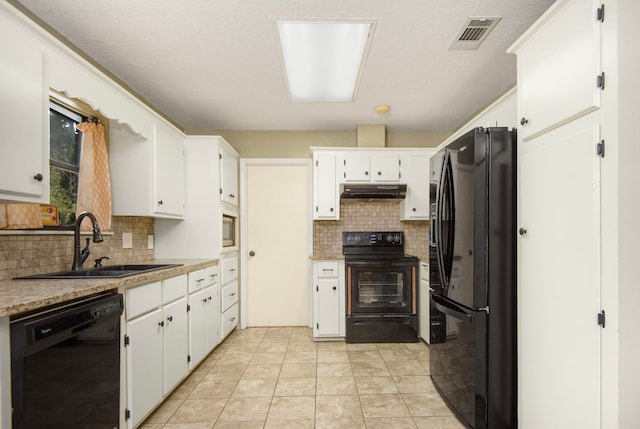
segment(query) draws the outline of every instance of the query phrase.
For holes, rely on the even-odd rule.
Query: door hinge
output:
[[[605,142],[604,140],[600,140],[602,141],[596,144],[596,154],[602,158],[605,156]]]
[[[605,8],[604,4],[599,8],[597,8],[596,15],[597,20],[601,22],[604,22],[605,12]]]
[[[346,178],[346,172],[344,172],[343,175],[344,178]]]
[[[316,206],[316,212],[320,211],[319,210],[318,206]]]
[[[605,72],[602,72],[601,74],[597,76],[597,87],[604,91],[605,87]]]
[[[315,163],[316,166],[319,166],[318,160],[316,160]]]
[[[319,329],[319,323],[316,323],[316,329]]]
[[[317,284],[316,287],[316,291],[319,292],[319,288]]]
[[[191,307],[190,304],[187,304],[187,312],[190,312]]]
[[[189,355],[187,355],[187,361],[188,363],[191,362],[191,356]]]
[[[129,345],[130,345],[130,339],[128,335],[125,335],[124,338],[124,345],[125,347]]]
[[[222,155],[220,152],[219,157],[219,159],[222,160]]]
[[[605,324],[606,320],[605,310],[602,310],[597,316],[597,323],[603,328],[605,328]]]
[[[131,411],[129,409],[125,409],[125,420],[126,420],[130,419],[131,415]]]

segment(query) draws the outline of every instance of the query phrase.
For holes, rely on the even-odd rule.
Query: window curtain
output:
[[[40,204],[0,204],[0,229],[23,229],[42,228],[43,226],[41,216]]]
[[[102,231],[111,231],[111,217],[112,211],[110,177],[104,126],[96,120],[81,123],[77,127],[82,133],[81,153],[79,167],[79,176],[76,215],[84,211],[89,211],[95,215]],[[91,222],[84,222],[80,228],[86,230],[91,229]]]

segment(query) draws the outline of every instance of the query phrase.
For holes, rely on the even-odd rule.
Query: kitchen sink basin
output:
[[[125,277],[133,275],[173,267],[180,266],[183,264],[125,264],[121,265],[114,265],[88,269],[64,271],[51,273],[40,274],[14,278],[17,279],[70,279],[93,278],[116,278]]]

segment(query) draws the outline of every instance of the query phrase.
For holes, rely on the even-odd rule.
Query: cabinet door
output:
[[[316,336],[340,336],[340,308],[339,283],[338,279],[318,279],[316,285],[316,315],[315,326]]]
[[[184,143],[175,138],[161,127],[154,126],[154,157],[155,161],[154,170],[155,179],[154,206],[154,212],[158,214],[181,216],[184,214],[184,173],[185,169],[184,160]]]
[[[207,301],[204,288],[198,291],[189,295],[188,299],[189,305],[188,319],[189,323],[188,334],[189,332],[189,369],[193,369],[206,355],[205,333],[205,318]]]
[[[162,310],[158,309],[150,313],[127,322],[127,336],[129,340],[129,344],[126,349],[127,359],[127,388],[128,408],[132,414],[129,420],[129,427],[131,428],[138,424],[145,415],[163,399],[163,365],[162,361],[163,349],[163,329],[161,325],[163,321]]]
[[[596,10],[600,3],[593,0],[575,0],[569,2],[550,19],[542,30],[534,35],[517,54],[518,68],[518,92],[519,112],[524,120],[519,132],[524,140],[583,115],[598,108],[600,103],[600,89],[596,86],[597,77],[600,72],[600,47],[599,28],[601,24],[595,18]]]
[[[596,322],[600,304],[599,195],[600,191],[599,160],[595,153],[595,144],[598,140],[598,127],[582,118],[521,145],[519,159],[520,186],[519,201],[519,227],[524,228],[519,238],[519,287],[518,291],[520,400],[522,428],[568,427],[599,428],[600,368],[600,328]],[[552,389],[540,380],[554,380]]]
[[[234,205],[238,205],[238,160],[236,155],[225,147],[221,145],[220,152],[221,178],[221,201]]]
[[[371,180],[375,182],[399,182],[400,178],[400,160],[398,156],[371,156]]]
[[[0,91],[4,108],[0,117],[0,128],[2,132],[0,164],[0,200],[24,202],[49,203],[49,193],[48,90],[45,80],[45,64],[44,55],[38,42],[27,35],[12,22],[3,18],[0,24]]]
[[[188,337],[187,314],[187,298],[184,297],[173,303],[163,307],[164,325],[164,389],[163,393],[166,394],[185,376],[188,371]]]
[[[314,177],[314,204],[315,206],[314,219],[337,219],[339,204],[337,197],[336,174],[336,157],[333,155],[323,155],[315,156]]]
[[[371,177],[370,168],[370,157],[367,155],[351,155],[349,156],[345,156],[342,163],[344,169],[343,178],[345,182],[369,182]]]
[[[205,307],[205,347],[206,351],[205,354],[212,350],[220,341],[221,336],[220,331],[220,313],[221,309],[220,298],[220,287],[217,285],[216,285],[205,288],[205,296],[207,300]]]
[[[429,220],[429,156],[415,155],[416,156],[404,157],[402,161],[402,181],[407,184],[407,192],[405,200],[401,203],[400,220]]]

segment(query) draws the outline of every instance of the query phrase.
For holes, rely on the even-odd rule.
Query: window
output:
[[[49,114],[50,128],[50,204],[57,206],[60,225],[65,226],[74,224],[76,219],[76,207],[79,171],[79,167],[82,133],[77,129],[77,125],[88,118],[51,101]]]

